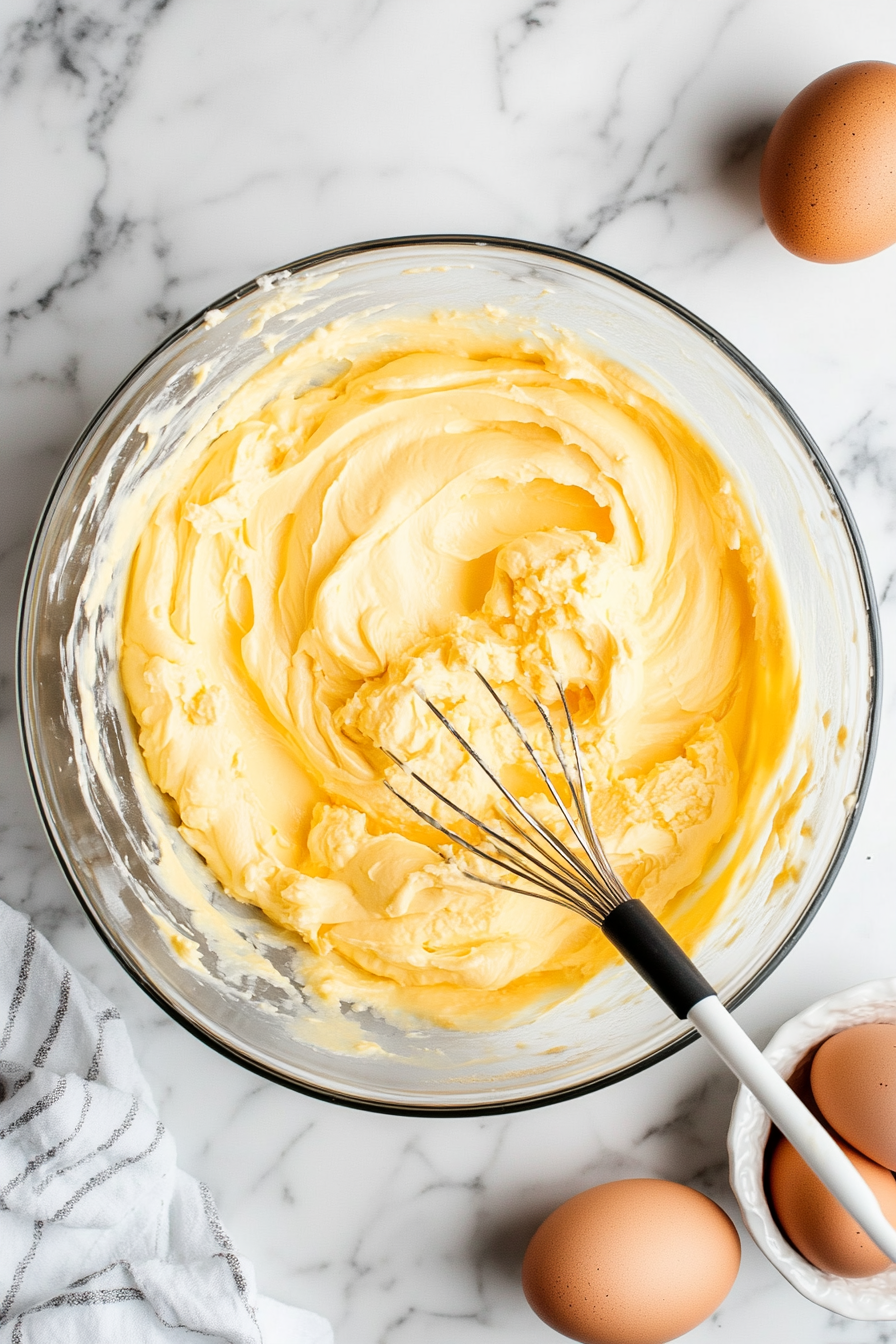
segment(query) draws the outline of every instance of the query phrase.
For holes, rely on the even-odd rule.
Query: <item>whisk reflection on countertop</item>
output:
[[[838,1145],[730,1015],[707,980],[644,903],[631,897],[613,870],[593,825],[577,730],[563,687],[557,684],[571,746],[571,764],[546,707],[533,696],[531,702],[544,724],[570,800],[566,802],[517,718],[488,680],[477,671],[477,676],[521,742],[573,843],[563,841],[519,800],[419,686],[416,693],[502,795],[509,809],[500,816],[502,830],[469,813],[389,751],[384,753],[413,780],[483,838],[476,843],[411,801],[388,780],[384,785],[422,820],[455,844],[499,871],[494,877],[467,870],[464,874],[474,881],[558,904],[576,912],[603,930],[608,939],[679,1018],[691,1022],[762,1105],[773,1122],[801,1154],[806,1162],[884,1253],[896,1262],[896,1230],[887,1221],[874,1195]]]

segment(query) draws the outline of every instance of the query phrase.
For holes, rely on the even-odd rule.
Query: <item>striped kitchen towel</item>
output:
[[[177,1168],[173,1140],[162,1125],[119,1015],[97,989],[70,970],[29,922],[0,902],[0,1344],[145,1344],[162,1340],[256,1344],[332,1344],[332,1330],[322,1317],[257,1296],[251,1266],[235,1254],[207,1188]]]

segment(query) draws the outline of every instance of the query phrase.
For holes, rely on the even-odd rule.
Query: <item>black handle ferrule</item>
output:
[[[640,900],[632,899],[619,904],[603,921],[602,930],[612,944],[664,1001],[677,1017],[684,1020],[695,1005],[716,992],[690,959],[647,907]]]

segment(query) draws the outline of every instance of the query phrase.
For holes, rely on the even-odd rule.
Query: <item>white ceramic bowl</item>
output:
[[[811,1265],[788,1242],[775,1221],[766,1198],[763,1177],[765,1151],[771,1130],[769,1118],[753,1095],[741,1085],[735,1100],[728,1136],[730,1181],[746,1226],[758,1246],[785,1278],[808,1299],[842,1316],[860,1320],[896,1320],[896,1265],[868,1278],[847,1278],[827,1273]],[[782,1025],[763,1053],[782,1076],[789,1079],[809,1053],[829,1037],[849,1027],[870,1022],[896,1023],[896,978],[868,982],[819,1001]]]

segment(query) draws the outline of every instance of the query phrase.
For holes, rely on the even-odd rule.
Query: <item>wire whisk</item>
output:
[[[423,822],[492,869],[494,876],[463,869],[466,878],[492,887],[548,901],[575,912],[602,929],[607,938],[680,1019],[690,1021],[755,1097],[811,1168],[883,1252],[896,1262],[896,1230],[886,1219],[875,1196],[836,1142],[776,1071],[726,1010],[708,981],[644,903],[629,894],[612,867],[594,827],[579,738],[567,696],[559,681],[557,686],[572,749],[570,761],[546,706],[534,696],[529,699],[547,731],[552,753],[569,796],[567,803],[513,711],[483,674],[473,670],[522,745],[556,812],[557,829],[571,838],[565,841],[522,803],[420,686],[415,691],[438,721],[489,780],[507,806],[497,817],[504,829],[469,812],[393,753],[382,748],[392,762],[480,837],[474,841],[406,797],[389,779],[384,786]]]

